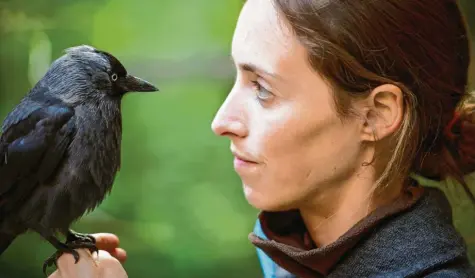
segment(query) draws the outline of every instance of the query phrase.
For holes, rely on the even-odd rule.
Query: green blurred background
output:
[[[130,277],[263,277],[253,247],[246,237],[253,227],[257,213],[244,199],[239,178],[234,172],[228,141],[214,136],[210,128],[212,118],[232,86],[234,75],[234,69],[229,58],[231,38],[242,0],[199,0],[187,1],[165,0],[140,0],[136,1],[114,0],[0,0],[0,118],[4,118],[8,112],[44,73],[52,60],[60,56],[64,48],[80,44],[89,44],[111,52],[123,62],[130,72],[153,82],[161,89],[161,93],[129,95],[123,102],[124,121],[122,169],[117,178],[112,193],[99,208],[73,226],[80,232],[112,232],[119,236],[129,258],[125,265]],[[0,260],[0,274],[9,273],[9,277],[41,277],[42,262],[55,250],[35,234],[28,234],[17,239]],[[449,195],[454,204],[456,224],[469,243],[471,259],[475,259],[475,211],[457,190],[450,190]],[[475,15],[475,2],[471,0],[461,1],[467,15]],[[469,23],[475,30],[475,17],[468,16]]]

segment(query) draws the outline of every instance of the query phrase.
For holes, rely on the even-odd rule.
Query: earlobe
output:
[[[374,89],[367,98],[365,102],[365,122],[363,123],[362,136],[364,141],[374,141],[381,140],[395,133],[399,128],[402,122],[404,111],[403,91],[399,87],[391,84],[384,84]]]

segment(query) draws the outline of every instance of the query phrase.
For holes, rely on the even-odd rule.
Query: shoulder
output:
[[[394,277],[475,277],[475,271],[468,259],[465,242],[453,225],[450,205],[444,193],[438,189],[426,188],[425,194],[413,208],[399,215],[385,220],[371,234],[359,241],[355,247],[342,257],[340,261],[334,268],[328,277],[379,277],[378,275],[387,275]],[[257,255],[265,278],[297,278],[279,266],[261,250],[257,247]],[[258,237],[267,238],[262,230],[259,219],[254,225],[254,232]]]
[[[355,277],[365,277],[377,274],[389,273],[398,277],[475,277],[475,271],[469,261],[465,242],[452,223],[452,214],[449,202],[441,190],[434,188],[425,188],[425,194],[413,208],[393,218],[385,220],[370,236],[362,241],[343,258],[335,269],[335,273],[359,273]]]
[[[38,118],[42,118],[48,115],[65,115],[69,117],[74,114],[74,109],[70,107],[65,103],[59,99],[51,96],[43,95],[39,96],[35,94],[25,96],[25,97],[8,113],[3,122],[1,128],[3,132],[12,127],[32,116]]]

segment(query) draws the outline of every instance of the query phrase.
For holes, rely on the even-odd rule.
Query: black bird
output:
[[[122,130],[121,101],[124,95],[129,92],[148,92],[159,91],[156,87],[146,81],[128,74],[126,70],[119,60],[109,53],[87,45],[82,45],[66,49],[65,54],[53,62],[45,75],[7,116],[3,123],[0,141],[0,254],[7,249],[16,237],[28,231],[34,231],[53,245],[58,250],[43,264],[43,271],[46,276],[46,268],[56,263],[57,258],[65,252],[73,254],[77,262],[80,258],[75,248],[88,248],[92,251],[97,251],[94,238],[88,235],[78,233],[70,229],[70,225],[86,213],[95,209],[103,200],[111,190],[115,176],[120,167],[120,155]],[[61,234],[67,238],[64,243],[57,238]]]

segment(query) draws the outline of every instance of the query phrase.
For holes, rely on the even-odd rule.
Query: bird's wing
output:
[[[29,105],[19,105],[7,118],[3,127],[3,132],[0,138],[0,204],[8,198],[8,202],[12,201],[10,197],[17,199],[21,198],[30,191],[38,184],[47,181],[52,175],[62,159],[73,137],[75,128],[75,124],[72,118],[74,115],[74,110],[66,105],[58,103],[43,106],[31,104]],[[7,192],[11,192],[8,197],[4,196]]]

